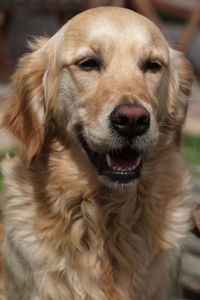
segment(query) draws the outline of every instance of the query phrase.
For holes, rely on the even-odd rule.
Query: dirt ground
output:
[[[189,106],[188,113],[185,125],[185,131],[192,134],[200,135],[200,82],[199,84],[196,80],[193,85],[192,94],[190,100]]]

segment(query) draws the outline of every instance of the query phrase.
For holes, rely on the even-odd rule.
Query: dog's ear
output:
[[[184,123],[186,116],[191,90],[193,79],[193,72],[190,64],[183,54],[177,51],[170,49],[170,58],[169,81],[169,86],[168,117],[171,124],[175,129],[176,133],[175,140],[176,144],[179,145],[181,140],[181,135],[182,127]]]
[[[47,39],[43,38],[44,39],[38,39],[35,43],[30,45],[32,52],[25,55],[20,61],[17,69],[13,77],[13,81],[9,98],[10,105],[3,120],[3,126],[7,127],[15,137],[19,139],[25,147],[27,154],[27,163],[30,164],[37,156],[40,152],[43,146],[45,131],[45,99],[43,83],[49,57],[45,50],[45,44],[47,43]]]

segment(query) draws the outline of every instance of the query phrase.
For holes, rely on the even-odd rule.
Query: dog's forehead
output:
[[[165,39],[159,29],[149,20],[143,16],[130,10],[117,7],[99,7],[101,8],[92,9],[84,12],[71,19],[60,31],[61,40],[61,44],[59,47],[62,53],[68,52],[69,56],[75,54],[75,52],[85,48],[89,45],[91,48],[105,47],[108,45],[116,44],[116,40],[119,47],[121,45],[125,48],[131,45],[139,47],[150,45],[156,48],[159,44],[159,48],[166,52],[168,47]]]

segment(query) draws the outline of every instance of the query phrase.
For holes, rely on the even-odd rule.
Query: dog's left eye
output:
[[[144,72],[145,72],[149,71],[153,73],[157,73],[157,72],[161,71],[162,67],[162,64],[160,62],[152,61],[148,60],[148,61],[144,63],[143,68]]]
[[[94,58],[89,58],[91,59],[88,59],[78,63],[78,66],[82,69],[86,71],[90,71],[95,70],[99,71],[100,69],[100,61],[98,61],[98,60]]]

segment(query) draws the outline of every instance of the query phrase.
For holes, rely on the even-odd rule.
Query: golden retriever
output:
[[[7,158],[3,164],[4,180],[4,194],[2,205],[5,227],[3,251],[3,267],[1,299],[18,300],[110,300],[173,300],[172,286],[173,268],[190,225],[189,178],[180,151],[182,125],[184,123],[193,76],[190,66],[182,54],[171,49],[158,28],[143,16],[126,9],[111,7],[101,7],[86,11],[73,18],[50,39],[39,39],[31,47],[33,51],[23,57],[14,76],[10,96],[11,103],[2,123],[24,144],[24,151],[14,158]]]

